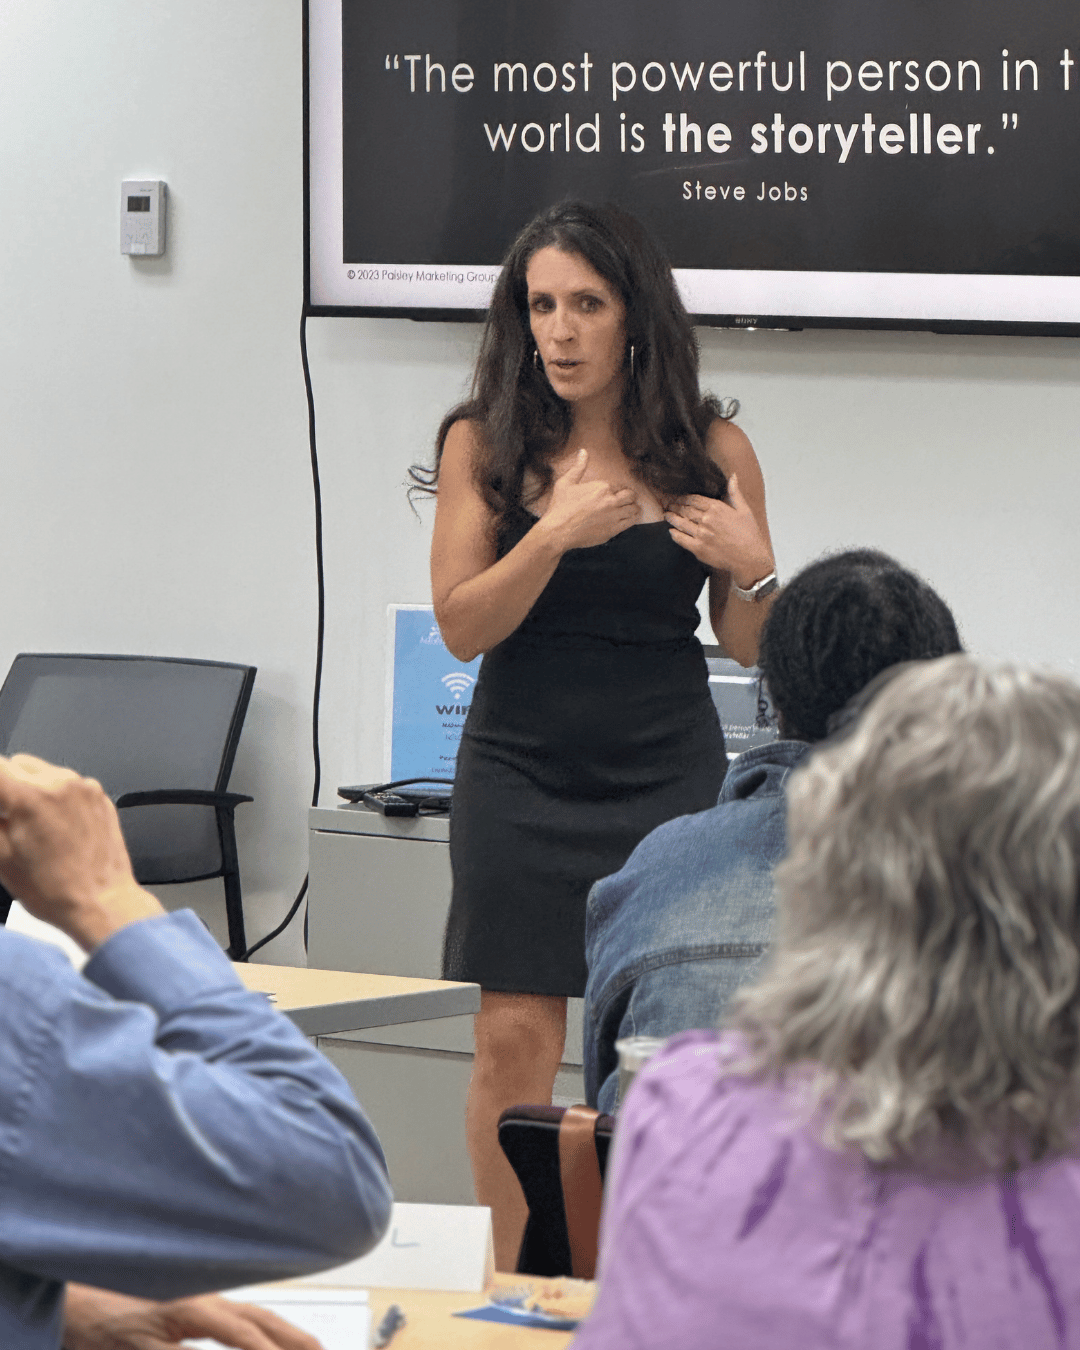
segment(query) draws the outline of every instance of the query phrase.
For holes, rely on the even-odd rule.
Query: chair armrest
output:
[[[217,792],[208,790],[190,789],[163,789],[157,790],[125,793],[115,800],[116,808],[163,804],[174,805],[190,804],[232,809],[242,803],[254,801],[253,797],[244,794]]]

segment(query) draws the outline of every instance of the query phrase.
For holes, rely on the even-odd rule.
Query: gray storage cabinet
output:
[[[392,818],[357,805],[310,809],[308,963],[310,967],[440,979],[443,935],[451,890],[447,819],[439,817]],[[319,1046],[343,1072],[372,1119],[386,1151],[396,1198],[404,1202],[475,1204],[465,1142],[465,1101],[473,1054],[472,1016],[462,1016],[319,1038]],[[554,1090],[557,1103],[583,1102],[581,1000],[569,1000],[566,1051]]]

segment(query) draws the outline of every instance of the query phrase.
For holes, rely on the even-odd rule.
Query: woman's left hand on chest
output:
[[[740,492],[736,475],[732,474],[728,480],[727,501],[692,494],[675,500],[665,513],[665,519],[671,528],[671,538],[711,569],[730,573],[737,585],[747,589],[774,569],[772,555],[768,541],[750,507]]]

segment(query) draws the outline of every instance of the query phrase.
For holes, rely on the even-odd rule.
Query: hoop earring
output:
[[[532,362],[535,370],[539,370],[539,365],[538,348],[535,347],[532,355]]]
[[[629,367],[630,379],[633,380],[635,372],[635,346],[631,342],[629,352]]]

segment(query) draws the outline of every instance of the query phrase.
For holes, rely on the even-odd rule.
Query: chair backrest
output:
[[[114,799],[128,792],[168,789],[226,790],[254,679],[255,667],[220,662],[129,656],[64,654],[19,654],[0,690],[0,754],[31,753],[97,778]],[[214,810],[199,806],[154,805],[121,812],[125,836],[140,880],[149,883],[213,875],[220,868],[221,848]]]
[[[577,1172],[568,1173],[565,1143],[560,1151],[560,1136],[566,1111],[563,1107],[524,1105],[503,1111],[498,1128],[498,1139],[521,1184],[529,1212],[517,1267],[520,1273],[549,1277],[577,1274],[591,1277],[592,1269],[580,1269],[581,1234],[576,1232],[572,1243],[566,1210],[575,1211],[575,1227],[580,1227],[583,1215],[592,1214],[591,1197],[574,1195],[572,1188],[584,1182]],[[598,1114],[591,1133],[599,1179],[603,1181],[615,1120],[611,1115]],[[596,1228],[586,1236],[595,1262]]]

